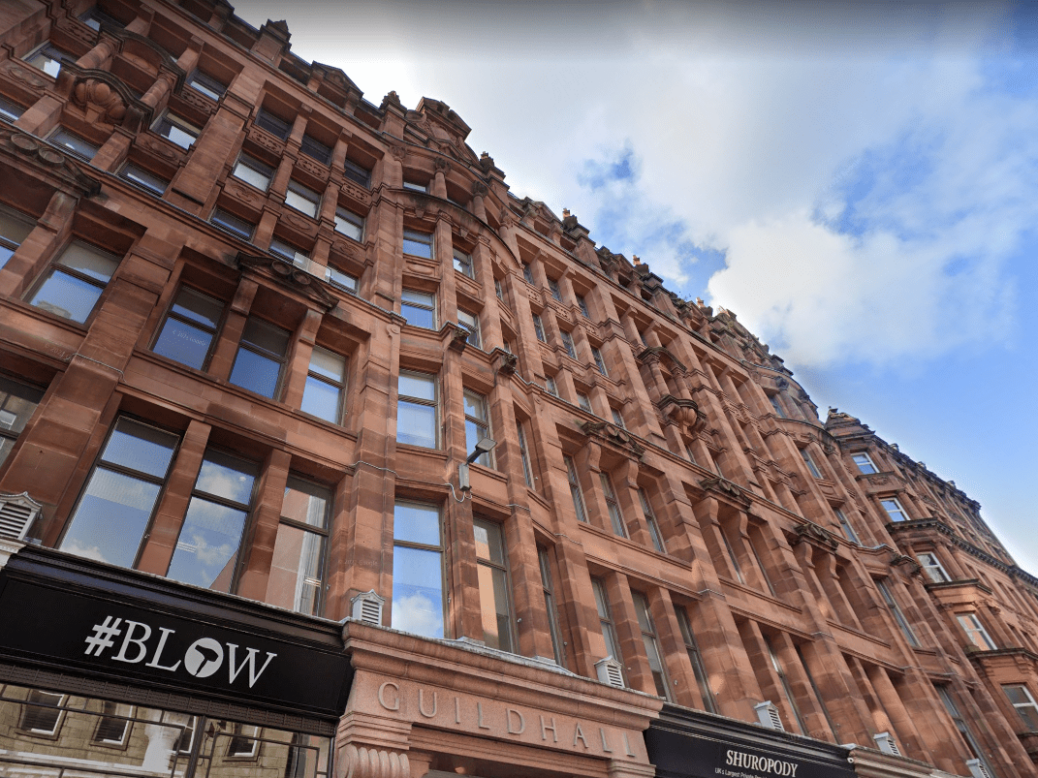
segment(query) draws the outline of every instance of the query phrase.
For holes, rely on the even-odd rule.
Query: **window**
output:
[[[288,348],[290,336],[289,332],[266,321],[250,316],[246,324],[230,377],[230,382],[268,398],[275,398],[278,391],[283,364]]]
[[[823,478],[809,451],[805,448],[800,450],[801,455],[809,471],[813,477],[820,479]]]
[[[291,131],[291,123],[276,116],[265,109],[260,108],[254,121],[255,125],[263,129],[272,134],[281,140],[287,140]]]
[[[760,531],[751,530],[747,539],[747,543],[756,563],[761,576],[768,591],[773,597],[778,595],[768,575],[767,569],[759,553],[754,537],[754,533]]]
[[[698,685],[705,709],[713,714],[718,712],[715,698],[709,685],[709,678],[702,660],[702,656],[692,630],[689,616],[685,608],[676,607],[676,614],[683,641]]]
[[[559,397],[558,390],[556,380],[553,376],[545,376],[545,387],[548,393],[555,397]]]
[[[169,184],[169,180],[150,172],[139,166],[129,162],[123,169],[121,173],[121,177],[142,188],[156,195],[161,196],[165,191]]]
[[[911,627],[889,589],[884,581],[878,579],[875,583],[896,622],[909,643],[913,647],[919,647],[918,641]]]
[[[308,615],[319,615],[321,611],[329,517],[333,497],[329,490],[291,475],[286,485],[279,524],[272,557],[265,602],[280,607]]]
[[[247,241],[251,241],[255,225],[235,216],[220,208],[215,208],[210,218],[210,223],[229,232],[238,237]]]
[[[611,408],[611,414],[613,422],[616,426],[622,429],[626,429],[626,427],[621,411],[615,408]]]
[[[625,525],[618,501],[612,486],[609,476],[604,473],[600,473],[600,478],[609,516],[614,533],[619,536],[626,538],[627,534]]]
[[[1038,706],[1026,685],[1016,684],[1002,686],[1010,702],[1022,719],[1027,727],[1028,731],[1038,731]]]
[[[397,442],[429,448],[437,448],[438,401],[436,376],[425,374],[401,371],[398,380]]]
[[[442,565],[443,552],[439,511],[435,506],[397,501],[394,510],[393,587],[391,628],[433,638],[444,638],[444,577]]]
[[[643,489],[639,488],[638,492],[641,504],[652,542],[655,550],[661,553],[666,553],[666,550],[658,523],[647,495]]]
[[[517,421],[517,430],[519,451],[522,465],[525,483],[530,488],[534,488],[534,481],[532,473],[529,454],[524,429],[522,422]]]
[[[463,392],[464,400],[465,423],[466,437],[466,453],[469,454],[475,451],[476,444],[482,439],[491,437],[490,430],[488,403],[485,396],[467,390]],[[488,467],[494,467],[493,452],[485,452],[476,459],[475,463]]]
[[[577,359],[574,344],[571,333],[564,330],[560,330],[560,336],[566,352],[571,359]]]
[[[942,583],[949,582],[951,579],[941,564],[936,554],[931,552],[927,552],[919,554],[918,560],[923,569],[932,582],[937,583]]]
[[[474,269],[472,256],[456,248],[453,251],[453,262],[455,270],[470,278],[474,278]]]
[[[565,666],[563,644],[560,634],[559,625],[548,552],[545,548],[538,546],[538,558],[545,604],[553,646],[555,661],[560,666]]]
[[[58,127],[49,137],[49,141],[59,147],[86,161],[91,161],[99,149],[97,145],[62,127]]]
[[[133,706],[125,704],[107,701],[101,701],[101,715],[93,736],[93,742],[99,744],[120,746],[125,744],[130,728],[131,721],[134,711]]]
[[[30,300],[31,304],[55,315],[83,324],[91,314],[108,282],[118,266],[119,259],[85,243],[74,240],[61,254],[44,277],[42,283],[38,284]]]
[[[125,26],[115,18],[107,14],[95,5],[85,13],[79,17],[81,21],[89,27],[95,30],[99,30],[102,24],[113,27],[122,28]]]
[[[773,408],[776,415],[781,418],[786,418],[786,414],[777,396],[773,395],[768,395],[769,400]]]
[[[365,221],[363,217],[341,207],[336,210],[335,217],[335,231],[359,242],[363,240],[364,224]]]
[[[23,58],[25,62],[57,79],[61,69],[61,62],[63,58],[76,59],[58,48],[54,44],[47,42],[37,48]]]
[[[274,168],[255,158],[242,153],[239,157],[232,171],[233,176],[263,191],[267,191],[274,175]]]
[[[523,273],[525,281],[530,284],[534,284],[533,274],[531,265],[527,264],[523,264]]]
[[[259,734],[259,727],[250,725],[234,723],[229,734],[229,740],[226,755],[230,758],[254,758],[258,753],[260,741],[257,739]]]
[[[567,477],[577,519],[580,522],[587,523],[587,516],[581,487],[575,464],[572,458],[568,455],[564,455],[564,462],[567,472]]]
[[[316,218],[321,198],[320,194],[306,187],[294,180],[290,180],[288,186],[286,194],[285,204],[311,217]]]
[[[579,407],[592,414],[592,407],[588,395],[582,392],[578,391],[576,393]]]
[[[967,635],[971,643],[978,648],[982,650],[996,650],[997,647],[992,639],[975,613],[964,613],[962,614],[956,614],[956,618]]]
[[[341,271],[329,265],[326,269],[326,279],[334,285],[350,293],[357,294],[358,280],[356,277]]]
[[[423,184],[411,181],[404,180],[403,184],[403,188],[408,190],[425,193],[428,191],[428,184]]]
[[[626,680],[623,664],[623,656],[620,650],[619,642],[610,610],[609,602],[604,582],[596,577],[591,579],[601,629],[609,657],[620,663],[622,674]]]
[[[24,429],[43,396],[43,391],[0,375],[0,465],[1,467],[13,448],[18,437]]]
[[[718,531],[732,567],[732,571],[739,583],[745,585],[746,581],[742,571],[740,562],[729,539],[728,534],[723,526],[718,525]]]
[[[507,563],[501,528],[498,524],[478,518],[473,520],[484,644],[490,647],[510,652],[515,650],[512,628],[512,618],[509,597],[510,588]]]
[[[544,331],[543,322],[539,314],[534,313],[532,316],[536,337],[541,342],[546,342],[546,339]]]
[[[889,498],[880,500],[881,505],[888,515],[891,521],[899,522],[908,520],[907,516],[899,502],[896,498]]]
[[[213,100],[218,101],[226,91],[227,86],[214,77],[197,70],[195,70],[189,77],[186,83],[194,89]]]
[[[666,672],[662,659],[657,635],[647,599],[644,595],[638,592],[632,592],[633,599],[638,622],[641,631],[643,643],[647,654],[651,673],[657,696],[667,700],[672,699]]]
[[[694,452],[691,443],[686,442],[685,447],[686,451],[689,461],[693,464],[697,464]]]
[[[20,217],[0,209],[0,270],[4,267],[10,258],[33,229],[35,225]]]
[[[345,357],[322,348],[315,346],[312,352],[300,410],[333,423],[340,423],[343,411],[343,399],[345,395],[345,377],[346,361]]]
[[[584,317],[590,319],[590,315],[589,310],[585,298],[581,295],[577,295],[576,297],[579,308],[581,312]]]
[[[154,132],[170,141],[176,145],[184,149],[190,148],[201,132],[199,128],[172,113],[166,112],[154,126]]]
[[[34,734],[55,735],[59,729],[64,713],[65,695],[36,689],[29,689],[23,707],[19,728],[23,730]]]
[[[332,147],[320,141],[308,134],[304,134],[300,148],[301,152],[325,165],[330,164],[332,153]]]
[[[562,302],[562,296],[560,287],[558,281],[548,276],[548,284],[551,295],[556,301]]]
[[[257,475],[256,465],[210,449],[206,454],[193,490],[187,511],[167,574],[169,578],[189,584],[224,592],[230,592],[234,584],[240,544],[253,499],[253,488]]]
[[[873,474],[878,472],[878,470],[867,453],[861,453],[857,454],[853,454],[852,459],[862,474]]]
[[[310,268],[309,252],[298,248],[278,238],[273,238],[268,249],[269,252],[281,258],[286,260],[296,266],[306,270]]]
[[[366,188],[370,186],[370,171],[357,163],[347,158],[344,163],[344,170],[346,178],[355,182]]]
[[[433,293],[422,292],[414,290],[403,289],[401,299],[401,313],[409,325],[429,329],[436,329],[436,299]]]
[[[937,692],[954,724],[974,758],[979,760],[988,776],[995,776],[984,753],[981,751],[980,747],[959,710],[948,687],[944,685],[934,685]]]
[[[608,373],[603,356],[599,348],[595,346],[591,346],[592,354],[598,371],[604,376],[608,376]]]
[[[203,369],[212,346],[223,312],[223,303],[190,287],[181,287],[166,317],[152,350],[156,353],[196,369]]]
[[[169,471],[179,440],[177,435],[123,416],[118,418],[74,510],[60,547],[65,552],[123,567],[134,567],[143,539]]]
[[[468,339],[468,343],[478,348],[482,347],[478,315],[469,313],[459,308],[458,311],[458,324],[469,333]]]
[[[496,297],[503,302],[505,302],[505,298],[504,294],[503,287],[499,278],[494,280],[495,291]]]
[[[852,543],[860,545],[860,541],[856,533],[845,514],[840,510],[842,509],[834,508],[834,512],[847,539]]]
[[[772,667],[779,679],[784,694],[788,702],[793,713],[800,731],[803,734],[807,734],[808,730],[803,720],[794,696],[792,690],[791,686],[777,655],[769,638],[764,635],[764,641]]]
[[[23,107],[0,95],[0,118],[13,122],[18,120],[24,111]]]
[[[403,235],[403,253],[430,259],[434,258],[433,237],[432,233],[426,233],[418,232],[413,230],[405,229]]]

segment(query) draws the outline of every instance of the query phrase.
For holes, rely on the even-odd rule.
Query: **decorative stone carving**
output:
[[[7,74],[13,79],[36,89],[43,89],[48,85],[49,81],[38,73],[35,69],[26,67],[16,64],[16,60],[8,60],[4,68]]]
[[[450,340],[448,345],[448,349],[458,352],[463,352],[468,344],[468,340],[469,332],[466,330],[450,323],[447,324],[453,329],[450,335]]]
[[[83,108],[86,113],[88,120],[92,123],[116,124],[121,122],[127,113],[127,106],[121,95],[108,84],[97,79],[89,78],[82,80],[76,84],[73,90],[73,102]]]
[[[669,422],[676,424],[690,431],[700,419],[699,407],[693,400],[674,397],[668,394],[663,397],[658,404],[660,411]]]
[[[351,743],[340,749],[338,754],[335,774],[337,778],[410,778],[410,769],[407,754],[398,752],[357,746]]]
[[[436,158],[434,161],[434,166],[436,170],[442,172],[446,175],[450,173],[452,166],[449,161],[442,158]]]
[[[713,492],[721,496],[746,506],[751,504],[751,499],[739,486],[719,476],[700,480],[700,487],[709,492]]]
[[[517,356],[497,348],[494,353],[494,368],[496,373],[508,376],[516,373],[518,366]]]
[[[636,458],[641,459],[645,452],[645,448],[639,444],[627,430],[603,421],[587,421],[580,424],[581,429],[588,436],[621,448]]]
[[[474,197],[485,197],[488,193],[488,186],[483,182],[478,180],[472,181],[471,192]]]
[[[795,527],[791,534],[789,532],[791,546],[801,542],[805,542],[831,552],[836,550],[839,544],[833,535],[822,527],[809,521]]]
[[[100,193],[101,188],[100,181],[85,174],[63,154],[40,142],[28,134],[17,130],[0,130],[0,149],[15,153],[38,163],[72,185],[88,198]]]
[[[285,150],[285,146],[283,142],[253,123],[249,126],[248,133],[249,139],[266,149],[272,152],[279,157],[283,156]]]
[[[268,270],[274,278],[286,287],[308,298],[326,312],[337,306],[338,298],[329,291],[324,281],[281,259],[268,256],[255,256],[239,252],[237,259],[239,267],[245,270],[262,268]]]
[[[296,166],[308,174],[322,181],[326,181],[329,175],[329,169],[306,155],[301,155],[297,161]]]
[[[391,155],[396,159],[401,162],[405,161],[408,155],[408,150],[403,144],[391,144],[389,148]]]
[[[146,133],[139,136],[136,142],[138,146],[179,166],[184,153],[172,144],[151,134]]]

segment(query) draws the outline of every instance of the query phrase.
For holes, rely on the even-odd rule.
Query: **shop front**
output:
[[[96,776],[234,776],[323,778],[332,772],[334,735],[348,696],[351,673],[339,625],[169,581],[30,546],[13,555],[0,572],[0,776],[51,776],[61,778]]]
[[[650,760],[655,764],[657,778],[856,778],[847,747],[834,745],[692,710],[665,705],[659,719],[651,724],[645,735]]]

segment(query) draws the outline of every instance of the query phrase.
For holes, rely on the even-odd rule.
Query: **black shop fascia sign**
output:
[[[856,778],[848,759],[848,748],[794,736],[758,726],[665,704],[659,719],[653,722],[645,735],[649,759],[656,767],[656,778]]]
[[[130,683],[149,689],[189,694],[306,717],[327,719],[340,717],[345,707],[351,679],[349,659],[343,652],[340,624],[304,617],[258,604],[29,545],[16,554],[0,572],[0,662],[77,675],[102,682]]]

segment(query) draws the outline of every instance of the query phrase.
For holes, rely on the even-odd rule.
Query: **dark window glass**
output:
[[[227,87],[217,79],[198,70],[197,70],[187,79],[187,84],[197,91],[214,100],[219,100],[226,91]]]
[[[20,216],[0,210],[0,270],[4,267],[6,263],[32,230],[34,225]]]
[[[1,467],[12,449],[18,437],[24,429],[43,396],[43,390],[0,376],[0,465]]]
[[[9,121],[14,122],[21,116],[24,111],[23,107],[1,96],[0,97],[0,117]]]
[[[129,181],[154,194],[161,196],[165,191],[169,183],[169,181],[132,163],[128,163],[124,168],[120,176]]]
[[[93,310],[105,286],[117,267],[119,260],[89,245],[78,242],[74,242],[64,250],[30,300],[31,304],[56,315],[81,323],[85,322]]]
[[[274,398],[277,392],[283,361],[287,351],[290,335],[288,331],[255,317],[250,317],[246,325],[230,377],[230,382],[269,398]]]
[[[215,336],[223,310],[223,303],[189,287],[182,287],[168,314],[153,348],[154,352],[175,360],[196,369],[201,369],[204,365]]]
[[[286,140],[290,134],[291,128],[291,123],[276,116],[261,108],[258,112],[255,121],[256,126],[260,127],[282,140]]]
[[[60,126],[49,138],[50,142],[68,151],[84,160],[89,161],[93,159],[97,152],[99,147],[95,144],[68,130]]]
[[[328,165],[331,159],[332,151],[332,147],[327,145],[305,133],[301,143],[301,152],[318,161],[324,165]]]
[[[329,490],[295,477],[290,477],[286,485],[279,526],[274,548],[265,601],[277,606],[309,615],[319,615],[322,600],[322,586],[324,577],[328,523],[332,500]]]
[[[365,187],[370,187],[370,170],[369,170],[346,158],[344,165],[345,177]]]
[[[210,221],[213,225],[217,226],[247,241],[251,240],[254,228],[254,225],[220,208],[216,208],[211,216]]]

